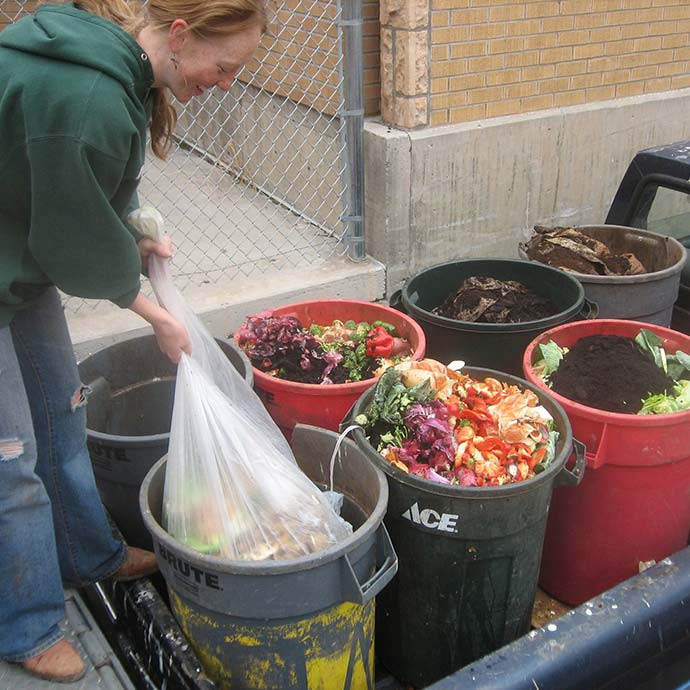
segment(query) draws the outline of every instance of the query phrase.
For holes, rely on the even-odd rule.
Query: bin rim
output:
[[[389,492],[387,480],[380,468],[373,466],[380,493],[376,507],[363,523],[350,536],[338,543],[317,553],[296,558],[277,561],[249,561],[225,559],[201,553],[182,544],[166,531],[152,513],[148,500],[148,491],[154,476],[167,461],[167,453],[150,468],[143,481],[139,493],[139,505],[146,527],[151,533],[154,540],[166,544],[173,541],[175,551],[181,555],[200,563],[214,571],[229,574],[260,576],[267,576],[304,571],[342,558],[370,539],[384,518],[387,508]],[[299,424],[295,426],[295,433],[311,433],[315,431],[322,432],[337,440],[339,433],[309,425]],[[352,440],[345,438],[341,443],[363,452]]]
[[[385,460],[365,436],[363,428],[359,427],[353,431],[353,437],[360,447],[365,443],[367,455],[381,471],[393,479],[412,488],[443,497],[482,500],[491,497],[505,497],[530,492],[536,484],[556,477],[563,469],[573,450],[573,441],[572,428],[567,415],[561,404],[552,397],[550,393],[539,388],[531,382],[509,374],[486,368],[466,366],[462,370],[474,376],[491,377],[530,389],[539,397],[541,404],[544,398],[558,412],[564,427],[556,445],[562,444],[561,449],[547,469],[531,478],[520,482],[501,486],[475,487],[464,487],[436,482],[398,470]],[[373,395],[373,388],[359,399]]]
[[[113,434],[96,430],[89,427],[87,419],[87,430],[88,439],[116,447],[129,447],[133,444],[144,447],[156,446],[169,442],[170,432],[165,432],[154,434],[131,435]],[[77,361],[77,368],[102,352],[116,346],[123,346],[132,341],[155,341],[155,334],[146,334],[140,335],[134,335],[130,336],[85,355]],[[214,341],[220,341],[231,345],[235,353],[240,359],[246,371],[243,380],[252,387],[254,371],[249,359],[241,348],[236,344],[232,338],[222,337],[214,337]],[[93,378],[91,382],[84,382],[86,386],[93,382]],[[176,369],[175,375],[170,377],[174,380],[176,377]]]
[[[638,327],[638,331],[643,328],[654,332],[666,341],[669,337],[687,339],[690,351],[690,336],[656,324],[622,319],[593,319],[585,322],[573,322],[555,327],[540,334],[527,346],[523,356],[523,370],[528,381],[542,391],[546,391],[565,409],[595,422],[613,424],[620,426],[651,427],[676,426],[684,421],[690,423],[690,410],[683,410],[672,413],[645,415],[611,412],[587,406],[569,399],[552,390],[534,372],[532,364],[536,347],[552,338],[554,334],[579,327],[584,328],[583,324],[602,325],[603,327],[633,324]],[[620,335],[615,332],[610,335]],[[592,333],[581,336],[586,337]]]
[[[495,331],[502,334],[529,331],[548,326],[550,321],[561,323],[564,317],[568,318],[580,312],[585,300],[585,291],[578,279],[570,273],[538,262],[528,260],[486,256],[482,257],[460,259],[449,261],[426,268],[416,273],[407,280],[401,291],[402,307],[413,315],[433,324],[454,330],[475,331],[487,334]],[[442,316],[434,313],[417,305],[410,297],[410,288],[414,286],[414,282],[427,274],[453,266],[471,264],[469,263],[488,262],[508,265],[522,265],[540,269],[548,269],[543,273],[550,273],[560,276],[572,285],[578,296],[575,302],[572,306],[553,315],[541,319],[512,323],[482,323],[463,321]]]
[[[360,381],[336,384],[312,384],[291,381],[268,375],[252,365],[249,361],[253,371],[254,381],[260,383],[259,387],[265,390],[272,391],[288,389],[292,392],[307,396],[341,396],[345,394],[357,395],[368,389],[377,379],[376,377]],[[312,305],[332,304],[336,306],[341,305],[354,305],[380,308],[385,313],[391,313],[394,317],[405,321],[414,333],[417,339],[417,345],[411,356],[412,359],[422,359],[426,348],[426,336],[420,325],[408,315],[378,302],[370,302],[363,300],[336,298],[311,300],[287,304],[270,310],[280,316],[286,315],[289,311],[306,308]],[[236,345],[241,348],[238,343],[238,333],[234,332],[232,339]]]
[[[139,436],[123,435],[116,435],[104,432],[97,431],[87,427],[88,440],[91,440],[107,444],[114,447],[125,447],[130,448],[134,443],[139,447],[145,447],[156,446],[169,441],[170,433],[166,432],[157,434],[143,435]]]
[[[684,245],[675,238],[629,226],[603,224],[573,225],[575,229],[584,231],[595,228],[614,228],[631,231],[640,236],[650,236],[661,239],[675,247],[680,252],[680,258],[672,265],[660,270],[637,275],[617,276],[594,275],[582,273],[575,271],[564,271],[580,281],[591,284],[642,284],[648,282],[658,281],[681,272],[688,258],[688,252]],[[538,261],[526,259],[530,262],[545,266],[549,265]],[[527,256],[521,246],[518,250],[521,257]]]

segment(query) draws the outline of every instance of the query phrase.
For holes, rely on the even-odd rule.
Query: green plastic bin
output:
[[[403,311],[420,324],[426,336],[426,356],[446,364],[459,359],[472,366],[488,367],[517,376],[522,376],[522,354],[533,338],[548,329],[566,322],[591,317],[591,305],[585,301],[584,289],[578,280],[564,271],[530,261],[489,258],[478,258],[452,261],[423,270],[409,279],[400,292],[391,297],[391,305]],[[431,310],[444,302],[447,297],[456,292],[465,279],[477,276],[518,281],[538,295],[548,298],[558,311],[551,317],[510,324],[476,323],[451,319],[435,314]]]
[[[557,484],[578,485],[584,470],[584,447],[572,438],[571,428],[564,410],[550,396],[528,382],[492,370],[467,367],[464,371],[477,378],[492,377],[533,390],[553,417],[559,436],[554,460],[546,471],[524,482],[498,487],[461,487],[435,483],[398,470],[382,458],[360,429],[353,431],[353,439],[375,466],[387,475],[389,487],[388,508],[384,520],[399,560],[398,574],[389,587],[379,594],[376,624],[377,657],[396,679],[423,688],[528,632],[536,591],[548,512],[553,488]],[[342,427],[366,410],[374,392],[371,388],[355,403]],[[575,467],[565,468],[575,445]]]

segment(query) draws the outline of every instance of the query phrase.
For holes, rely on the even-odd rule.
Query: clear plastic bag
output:
[[[178,541],[198,551],[234,560],[288,559],[323,550],[347,537],[353,530],[331,507],[331,497],[324,495],[299,468],[285,439],[254,392],[233,366],[174,286],[169,262],[151,254],[149,258],[149,278],[160,304],[188,329],[192,345],[192,355],[183,354],[178,367],[165,482],[163,512],[164,527]],[[129,220],[142,233],[156,239],[163,237],[163,219],[155,209],[145,207],[131,214]]]

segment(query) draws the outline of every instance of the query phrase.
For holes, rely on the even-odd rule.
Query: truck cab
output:
[[[634,227],[673,237],[690,249],[690,139],[662,146],[639,151],[632,160],[616,192],[605,222],[610,224]],[[675,303],[671,327],[683,333],[690,333],[690,259],[682,270],[678,299]]]

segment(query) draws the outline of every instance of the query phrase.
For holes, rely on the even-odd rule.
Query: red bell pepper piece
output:
[[[375,358],[381,358],[379,357],[389,358],[392,353],[394,345],[394,337],[388,333],[385,328],[381,326],[377,326],[368,333],[366,337],[366,345],[365,350],[368,357]]]
[[[527,461],[530,470],[533,470],[535,466],[543,460],[547,453],[547,448],[541,448],[536,450],[535,450],[534,454]]]
[[[446,405],[449,415],[453,416],[457,418],[460,411],[459,404],[458,402],[447,402]]]
[[[490,438],[485,438],[481,441],[476,443],[475,446],[482,454],[491,453],[502,463],[504,462],[508,448],[506,444],[498,438],[494,437],[488,437]]]
[[[488,422],[492,421],[491,415],[486,412],[471,410],[466,408],[459,411],[457,417],[460,419],[466,419],[471,422],[477,423],[484,422]]]

